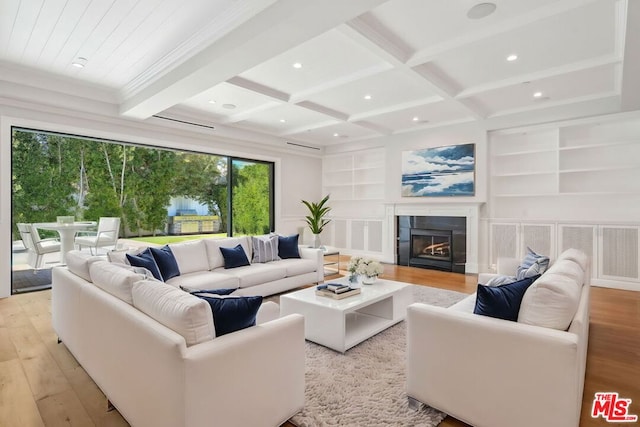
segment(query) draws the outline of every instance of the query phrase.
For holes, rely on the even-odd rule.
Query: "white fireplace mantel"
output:
[[[443,202],[433,203],[428,203],[385,203],[385,220],[383,226],[383,238],[382,242],[383,252],[383,261],[395,264],[397,259],[396,248],[397,237],[396,216],[449,216],[466,218],[466,258],[465,273],[479,273],[479,222],[481,202],[449,203]]]

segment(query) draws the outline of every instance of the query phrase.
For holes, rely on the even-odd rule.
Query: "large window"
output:
[[[268,233],[274,229],[273,163],[208,154],[146,147],[125,143],[14,128],[12,132],[12,212],[14,241],[19,242],[20,236],[16,224],[52,222],[59,216],[72,216],[78,221],[85,220],[96,221],[101,217],[121,217],[121,237],[172,234],[212,234],[223,235]],[[40,230],[41,238],[54,237],[53,233]]]

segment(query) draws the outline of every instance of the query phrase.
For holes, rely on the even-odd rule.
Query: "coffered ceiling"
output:
[[[121,116],[143,121],[157,115],[216,126],[217,131],[236,130],[252,135],[321,147],[451,124],[502,119],[524,114],[547,121],[559,110],[565,118],[640,109],[640,0],[494,0],[495,11],[484,18],[472,19],[470,10],[481,1],[453,0],[1,0],[0,13],[0,81],[37,86],[52,90],[75,92],[73,83],[111,94]],[[84,90],[81,96],[92,97],[92,90]],[[76,61],[84,62],[84,68],[73,66]]]

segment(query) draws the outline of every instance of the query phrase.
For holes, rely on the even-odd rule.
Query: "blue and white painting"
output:
[[[475,171],[475,144],[463,144],[452,146],[446,146],[403,152],[402,165],[402,196],[409,197],[426,197],[473,196],[475,192],[474,179]]]

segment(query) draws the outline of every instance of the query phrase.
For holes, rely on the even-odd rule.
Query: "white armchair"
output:
[[[36,270],[42,268],[44,254],[59,252],[61,247],[59,240],[54,238],[41,239],[37,229],[33,224],[17,223],[17,226],[24,245],[28,251],[28,264]]]
[[[580,421],[588,340],[590,286],[584,282],[586,268],[582,266],[581,274],[576,277],[577,307],[567,330],[556,329],[473,314],[476,298],[476,293],[448,308],[444,308],[418,303],[409,306],[407,312],[407,392],[410,403],[414,407],[423,402],[475,427],[577,427]],[[524,298],[522,308],[527,304],[530,318],[534,306],[551,318],[562,306],[552,291],[554,283],[564,286],[573,270],[572,261],[559,261],[536,281],[541,285],[531,299]],[[516,273],[512,260],[505,260],[499,271],[511,275]],[[551,296],[548,305],[540,306],[541,299],[544,295]]]
[[[93,232],[79,232],[75,239],[74,243],[78,250],[82,250],[83,247],[89,247],[92,255],[94,254],[94,248],[96,251],[96,255],[99,247],[116,246],[119,237],[120,221],[120,217],[101,217],[99,220],[97,231]]]

